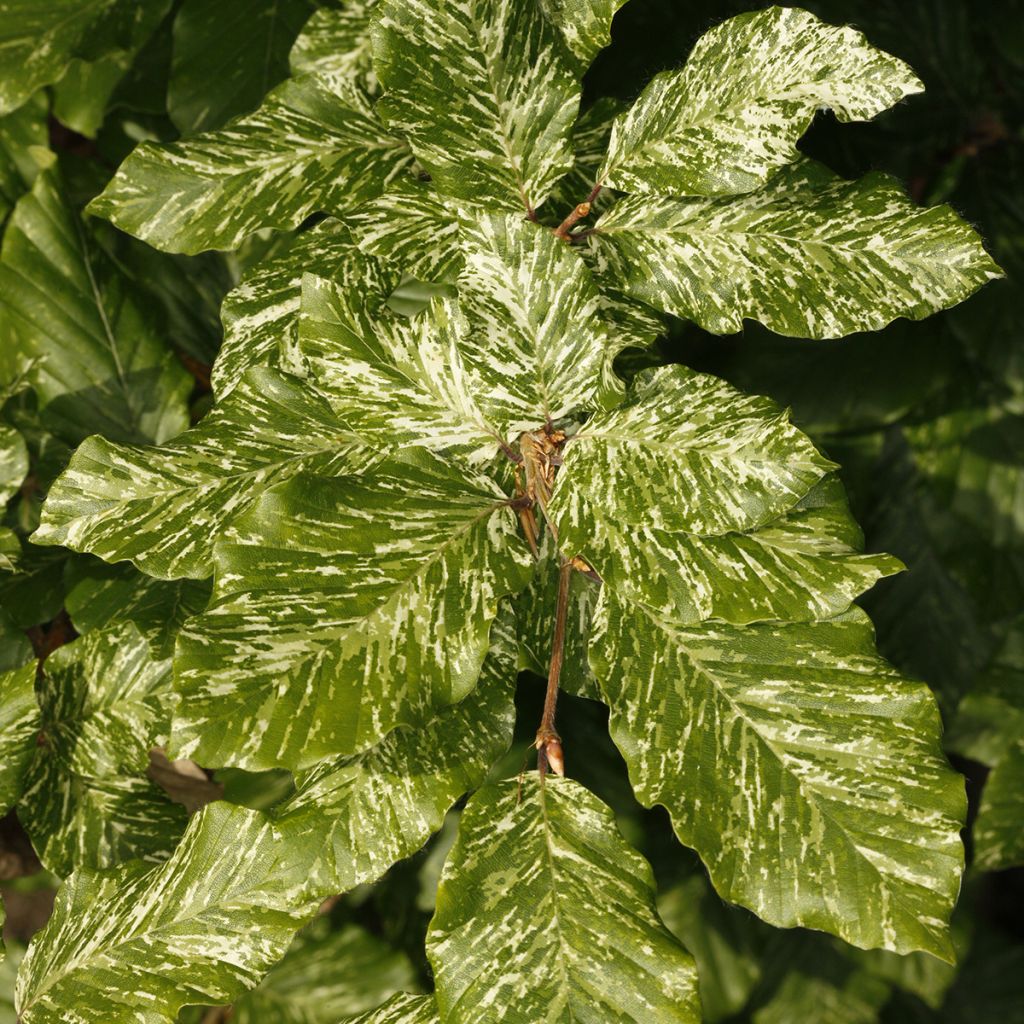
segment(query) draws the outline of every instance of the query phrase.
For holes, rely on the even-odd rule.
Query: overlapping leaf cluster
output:
[[[552,647],[555,576],[571,570],[566,686],[605,704],[636,802],[667,807],[677,839],[699,855],[718,894],[773,925],[819,929],[862,948],[954,958],[948,924],[962,873],[963,782],[945,762],[934,696],[881,659],[857,597],[901,566],[889,555],[867,554],[832,463],[775,403],[676,364],[622,377],[623,353],[648,351],[670,314],[723,334],[752,319],[783,335],[829,339],[952,307],[999,273],[972,230],[948,207],[917,208],[891,178],[844,181],[794,148],[818,108],[865,121],[921,88],[911,70],[855,32],[782,7],[733,18],[706,34],[682,69],[656,76],[629,109],[598,103],[580,115],[582,73],[607,41],[618,2],[379,0],[338,8],[297,1],[240,16],[234,88],[206,101],[200,82],[211,61],[208,13],[187,0],[169,22],[174,44],[168,107],[181,139],[142,141],[101,191],[43,149],[37,86],[53,83],[57,116],[88,134],[154,28],[119,2],[79,3],[65,21],[9,0],[10,53],[24,54],[32,76],[0,81],[16,178],[0,262],[13,493],[34,465],[46,504],[22,501],[10,534],[11,568],[66,581],[58,598],[83,636],[36,666],[22,647],[5,664],[2,787],[48,868],[65,878],[52,919],[20,966],[16,1002],[21,1021],[174,1021],[182,1007],[235,1002],[234,1019],[329,1019],[384,1022],[585,1020],[696,1021],[718,1011],[703,935],[657,912],[651,867],[619,834],[612,810],[577,781],[533,775],[484,783],[512,744],[518,667],[546,670]],[[426,947],[437,991],[421,996],[412,965],[356,928],[292,938],[324,899],[376,881],[440,830],[452,805],[474,789],[441,876]],[[186,818],[149,762],[152,747],[236,779],[284,769],[293,780],[260,811],[218,801]],[[179,255],[204,253],[212,275],[242,273],[220,308],[225,337],[208,375],[213,408],[186,407],[187,373],[211,354],[165,331],[202,308]],[[987,827],[997,830],[1020,790],[1017,747],[988,791]],[[352,964],[353,977],[304,1010],[302,987],[335,957]],[[98,110],[65,117],[74,75],[108,76]],[[394,300],[409,281],[434,285],[415,316]],[[155,287],[134,237],[154,247]],[[260,86],[244,52],[264,46]],[[567,744],[570,776],[588,754]]]

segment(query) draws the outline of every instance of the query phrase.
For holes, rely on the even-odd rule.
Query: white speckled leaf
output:
[[[959,890],[964,855],[959,836],[965,811],[964,781],[948,766],[940,746],[941,725],[934,697],[924,684],[909,682],[875,653],[872,627],[859,609],[831,621],[734,626],[715,623],[679,626],[606,587],[595,616],[591,661],[612,711],[611,732],[627,763],[634,790],[644,805],[665,804],[681,841],[699,852],[720,895],[750,908],[770,924],[827,930],[860,947],[926,951],[952,963],[948,919]]]
[[[725,195],[753,191],[798,155],[795,144],[820,108],[831,108],[841,121],[869,120],[923,86],[905,63],[870,46],[862,34],[853,29],[830,26],[804,10],[774,7],[733,17],[701,37],[683,70],[660,73],[652,80],[631,109],[617,119],[599,180],[621,191],[676,195]]]
[[[551,203],[555,210],[567,212],[587,199],[598,181],[601,164],[607,150],[614,120],[623,110],[622,101],[603,96],[582,112],[577,120],[572,133],[572,143],[575,155],[574,165],[567,175],[560,180],[552,196]],[[613,202],[615,193],[606,189],[600,193],[591,204],[592,215],[601,212]]]
[[[13,427],[0,422],[0,505],[5,505],[9,499],[17,493],[29,470],[29,455],[25,441],[20,432]]]
[[[569,50],[574,57],[577,71],[582,74],[593,60],[597,53],[611,43],[611,26],[614,15],[627,0],[538,0],[539,5],[551,23],[555,25],[562,34]]]
[[[171,144],[141,143],[125,161],[103,193],[89,204],[88,212],[108,218],[118,227],[165,251],[194,253],[209,249],[234,249],[256,230],[265,228],[290,229],[315,211],[338,212],[375,196],[410,163],[409,149],[381,126],[364,93],[353,83],[338,92],[313,74],[287,81],[271,92],[257,111],[234,121],[222,129]]]
[[[310,883],[325,894],[341,893],[377,880],[394,863],[416,852],[441,826],[448,810],[460,796],[480,785],[488,770],[510,746],[515,716],[513,693],[517,675],[514,624],[507,608],[499,613],[491,631],[491,648],[484,661],[477,689],[459,703],[442,709],[417,727],[393,729],[380,743],[359,754],[325,761],[296,777],[297,793],[276,812],[277,826],[290,843],[307,843],[311,852]]]
[[[34,543],[65,546],[113,561],[130,560],[148,574],[163,579],[207,577],[212,573],[212,549],[218,534],[255,502],[263,490],[305,468],[331,473],[365,464],[374,457],[338,421],[322,398],[303,381],[268,369],[251,369],[240,385],[196,427],[160,448],[134,448],[91,437],[77,449],[67,469],[51,487]]]
[[[462,220],[462,251],[467,261],[459,279],[459,299],[436,299],[428,315],[392,325],[368,324],[365,317],[351,311],[351,299],[341,288],[307,277],[300,326],[300,351],[312,374],[343,420],[357,433],[378,443],[413,443],[433,447],[458,447],[474,457],[485,457],[523,432],[595,403],[610,351],[624,340],[612,334],[601,297],[585,265],[549,232],[516,216],[479,214]]]
[[[724,382],[677,366],[641,375],[622,407],[594,417],[566,446],[549,511],[564,553],[582,556],[611,587],[680,624],[715,619],[737,623],[774,619],[803,621],[837,615],[881,576],[900,570],[900,562],[886,555],[861,555],[862,540],[837,479],[825,476],[830,466],[781,409],[767,399],[742,395]]]
[[[259,105],[267,91],[289,75],[289,50],[307,18],[315,11],[313,0],[216,0],[182,0],[174,17],[172,58],[167,93],[168,114],[183,136],[220,127],[231,118],[251,111]]]
[[[973,827],[973,835],[975,851],[974,866],[985,871],[1001,870],[1024,865],[1024,739],[1011,746],[989,774],[984,787],[979,811]]]
[[[176,359],[150,307],[150,303],[100,247],[86,223],[75,213],[56,166],[39,175],[31,192],[20,199],[4,233],[0,270],[0,302],[5,323],[0,340],[33,366],[27,375],[43,406],[44,423],[67,440],[77,442],[94,432],[126,442],[162,441],[187,426],[186,400],[192,381]]]
[[[404,993],[395,996],[378,1009],[353,1019],[346,1024],[441,1024],[435,1000],[432,995],[415,995]]]
[[[293,75],[313,72],[337,89],[340,83],[353,80],[358,81],[371,93],[376,91],[376,77],[372,69],[370,30],[371,17],[377,0],[347,0],[340,9],[326,8],[319,10],[307,21],[291,49],[290,62]]]
[[[319,921],[297,937],[282,960],[269,973],[260,985],[233,1004],[230,1020],[232,1024],[349,1024],[354,1016],[375,1008],[398,991],[415,989],[417,982],[416,973],[408,957],[358,925],[348,924],[333,932],[318,928]]]
[[[303,274],[308,273],[334,281],[352,304],[370,318],[384,315],[383,304],[400,281],[402,268],[386,267],[356,247],[349,230],[350,219],[344,224],[331,218],[298,236],[285,251],[255,265],[224,299],[221,314],[224,327],[224,339],[211,373],[211,382],[218,399],[222,399],[235,387],[249,366],[267,365],[298,373],[302,366],[297,352],[298,326]]]
[[[406,137],[440,193],[519,212],[537,209],[572,163],[569,135],[579,107],[580,89],[562,41],[534,0],[379,0],[373,31],[374,66],[385,94],[378,108],[394,130]]]
[[[150,748],[166,741],[171,691],[171,661],[154,661],[144,640],[134,627],[129,624],[93,633],[59,649],[46,659],[38,688],[37,740],[25,770],[18,816],[45,867],[64,877],[76,866],[107,867],[131,858],[164,859],[173,849],[185,826],[186,813],[146,777]]]
[[[550,777],[542,784],[534,774],[484,787],[471,799],[461,817],[459,835],[445,865],[437,898],[437,909],[428,934],[428,952],[437,985],[436,998],[444,1024],[644,1024],[700,1021],[696,971],[691,958],[660,922],[653,905],[653,875],[647,862],[620,837],[612,810],[573,780]]]
[[[525,587],[532,565],[505,493],[490,479],[416,448],[387,460],[363,477],[323,479],[304,474],[264,494],[250,513],[235,522],[232,541],[218,545],[214,594],[208,611],[187,623],[179,637],[175,684],[180,696],[171,738],[177,757],[256,770],[275,766],[308,767],[325,757],[358,752],[376,744],[397,725],[423,723],[440,708],[465,698],[475,687],[500,599]]]
[[[0,731],[0,815],[5,815],[19,798],[23,788],[25,771],[33,755],[40,726],[39,711],[35,696],[36,664],[34,660],[18,668],[0,674],[0,720],[4,724]]]
[[[361,249],[398,267],[405,273],[422,281],[436,282],[452,278],[464,264],[459,241],[459,228],[456,213],[449,202],[429,183],[403,178],[394,182],[382,196],[358,208],[345,219]]]
[[[79,870],[61,887],[50,923],[35,937],[19,973],[16,1001],[22,1024],[173,1024],[182,1005],[229,1003],[256,982],[284,953],[296,930],[316,909],[281,865],[281,841],[261,813],[216,802],[195,815],[171,860],[154,868],[135,860],[108,871]]]
[[[917,320],[958,303],[1001,273],[974,231],[948,207],[918,208],[892,179],[874,172],[857,182],[846,182],[808,160],[777,174],[765,189],[743,196],[718,199],[673,199],[645,196],[625,197],[600,218],[593,240],[599,271],[631,296],[720,334],[740,331],[744,317],[757,320],[778,333],[794,337],[833,338],[856,332],[880,329],[899,316]]]

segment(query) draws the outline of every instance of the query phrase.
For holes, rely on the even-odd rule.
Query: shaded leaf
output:
[[[316,11],[306,23],[295,41],[290,54],[290,64],[293,76],[313,72],[337,88],[340,82],[356,80],[371,92],[375,92],[376,78],[372,69],[370,30],[371,17],[377,0],[349,0],[339,9],[329,7]]]
[[[989,774],[982,795],[981,804],[973,829],[975,849],[974,865],[984,870],[1001,870],[1024,865],[1024,738],[1012,746]]]
[[[12,352],[35,362],[27,377],[38,395],[45,424],[74,443],[93,433],[126,442],[163,441],[188,425],[185,402],[192,381],[174,358],[146,302],[98,245],[69,202],[56,167],[40,175],[31,192],[19,201],[5,232],[0,260],[0,301],[4,305]]]
[[[217,128],[235,116],[252,112],[259,104],[267,92],[288,76],[288,55],[295,38],[315,8],[313,0],[223,0],[211,5],[205,0],[184,0],[175,16],[173,54],[167,98],[169,116],[181,132],[186,135]]]
[[[0,673],[0,717],[4,723],[0,735],[0,816],[4,815],[18,800],[23,789],[25,772],[32,757],[39,730],[39,713],[35,695],[36,662],[32,661],[20,667]]]

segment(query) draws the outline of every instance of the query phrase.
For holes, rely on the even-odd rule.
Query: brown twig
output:
[[[564,760],[560,737],[556,731],[555,724],[560,677],[564,653],[570,583],[573,566],[571,560],[563,559],[560,565],[554,630],[546,694],[540,726],[537,732],[535,744],[538,750],[538,768],[541,779],[545,777],[549,768],[557,775],[564,776]]]
[[[590,214],[593,205],[602,189],[602,184],[596,184],[586,200],[576,206],[554,231],[555,237],[569,242],[572,238],[570,231],[575,225]]]

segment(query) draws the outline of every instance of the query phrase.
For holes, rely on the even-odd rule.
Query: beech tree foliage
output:
[[[695,44],[625,99],[594,91],[621,0],[145,0],[0,0],[0,445],[5,512],[0,544],[0,799],[58,889],[49,922],[7,961],[12,1012],[21,1024],[211,1021],[393,1024],[698,1023],[749,1010],[751,1020],[873,1022],[892,997],[941,1006],[966,940],[951,924],[965,869],[966,784],[946,752],[992,766],[973,832],[974,865],[989,870],[1024,864],[1020,402],[918,416],[895,431],[886,360],[943,358],[899,334],[1004,277],[971,221],[879,169],[851,179],[802,147],[819,112],[846,126],[914,105],[924,86],[909,65],[848,25],[783,6],[712,18]],[[893,637],[891,623],[955,606],[981,556],[1001,575],[976,617],[984,655],[951,680]],[[671,350],[671,339],[698,329],[723,348],[737,332],[774,371],[718,374]],[[885,330],[886,346],[807,397],[845,336]],[[895,524],[927,520],[938,575],[924,584]],[[878,585],[908,562],[918,589]],[[875,395],[884,412],[850,430]]]

